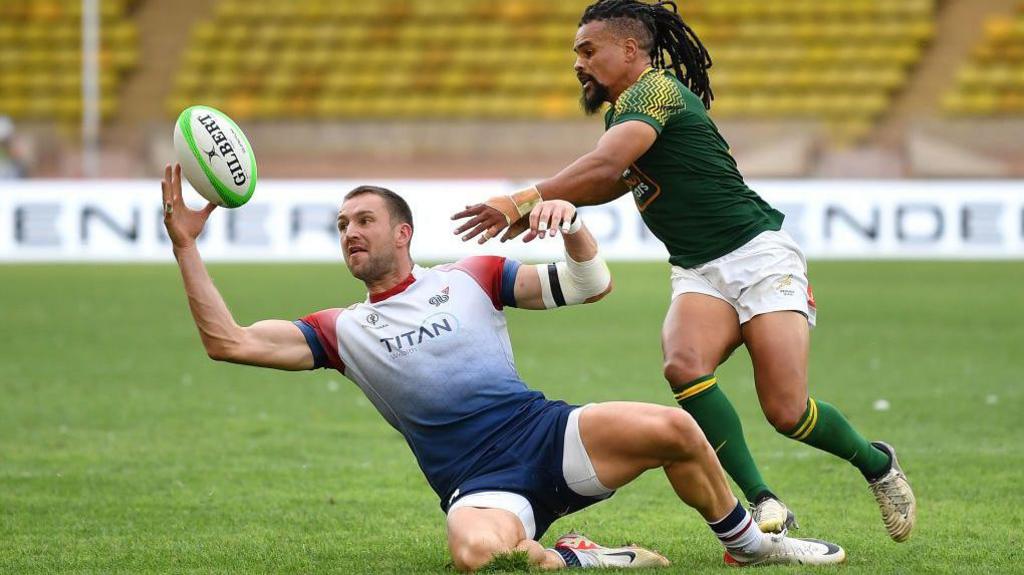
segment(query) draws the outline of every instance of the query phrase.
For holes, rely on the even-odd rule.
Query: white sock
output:
[[[730,554],[735,554],[743,556],[750,556],[757,555],[761,550],[766,538],[754,522],[749,512],[737,501],[736,507],[725,517],[717,521],[708,523],[709,525]]]

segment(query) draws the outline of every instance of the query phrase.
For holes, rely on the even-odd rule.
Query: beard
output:
[[[580,106],[587,115],[593,115],[597,113],[605,102],[608,101],[610,93],[608,87],[600,83],[592,76],[587,78],[591,85],[589,93],[586,87],[583,87],[580,99]]]
[[[364,282],[373,282],[383,277],[393,269],[394,260],[385,254],[375,254],[367,253],[366,261],[358,267],[354,267],[351,263],[347,262],[351,274],[357,279]]]

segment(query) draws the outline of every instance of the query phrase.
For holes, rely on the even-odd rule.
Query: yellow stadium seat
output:
[[[484,0],[413,1],[311,0],[221,0],[213,12],[213,21],[196,26],[181,72],[187,79],[176,83],[181,98],[223,94],[230,79],[237,84],[234,89],[252,90],[252,114],[257,117],[291,116],[302,113],[319,118],[355,117],[408,118],[431,116],[475,118],[558,118],[578,116],[579,87],[572,70],[574,55],[569,50],[577,21],[588,0],[510,0],[498,4]],[[679,8],[708,46],[716,62],[711,79],[719,96],[713,112],[718,116],[771,117],[818,117],[859,127],[843,133],[859,133],[905,83],[908,69],[920,58],[922,45],[934,35],[934,0],[877,1],[764,0],[686,0]],[[216,81],[200,83],[189,78],[224,68],[234,70],[234,75],[215,75]],[[217,38],[212,31],[220,27],[228,31]]]
[[[81,114],[81,2],[69,0],[38,0],[18,3],[0,2],[0,94],[9,94],[0,112],[19,118],[47,120],[75,121]],[[138,33],[126,14],[130,5],[124,0],[102,0],[101,5],[101,48],[100,65],[101,112],[108,118],[116,111],[116,93],[123,76],[138,64]]]
[[[971,58],[957,72],[955,85],[943,99],[942,111],[954,116],[975,116],[1020,115],[1024,110],[1022,98],[1024,85],[1024,4],[1018,4],[1016,12],[1008,16],[991,17],[985,24],[983,37],[971,53]]]

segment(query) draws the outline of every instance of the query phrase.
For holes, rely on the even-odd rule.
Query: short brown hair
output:
[[[382,198],[386,204],[393,223],[406,223],[413,227],[413,218],[410,206],[400,195],[388,189],[381,187],[369,185],[363,185],[355,188],[345,195],[344,201],[365,194],[372,194]]]

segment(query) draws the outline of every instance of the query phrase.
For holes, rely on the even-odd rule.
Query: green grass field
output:
[[[401,437],[387,426],[354,385],[335,372],[285,373],[214,363],[203,354],[173,266],[0,266],[0,573],[213,573],[450,573],[442,513]],[[894,443],[919,497],[919,523],[910,543],[894,544],[886,536],[876,507],[859,474],[850,465],[778,436],[757,409],[748,359],[740,351],[719,371],[721,383],[741,412],[752,448],[770,484],[798,512],[802,535],[830,538],[847,548],[846,573],[998,573],[1024,570],[1024,517],[1020,487],[1024,471],[1024,266],[1019,263],[815,263],[810,268],[820,311],[812,349],[811,392],[840,407],[865,435]],[[661,376],[659,332],[668,297],[668,268],[660,264],[615,265],[616,291],[597,306],[547,313],[508,311],[521,375],[549,396],[579,402],[623,399],[673,403]],[[605,543],[633,541],[659,549],[674,561],[673,572],[723,572],[720,547],[698,516],[676,500],[662,474],[653,471],[608,501],[557,523],[542,541],[549,544],[563,531],[577,528]],[[288,317],[363,299],[362,291],[340,265],[217,265],[211,271],[240,323]],[[872,408],[879,398],[892,404],[885,412]]]

